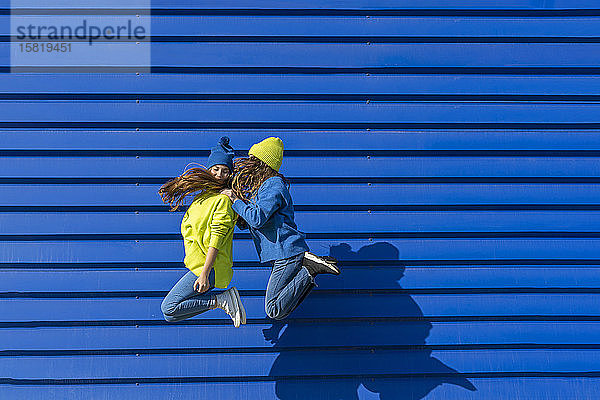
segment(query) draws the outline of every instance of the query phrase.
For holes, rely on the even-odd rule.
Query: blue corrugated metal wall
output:
[[[0,262],[0,399],[530,399],[594,399],[600,384],[599,230],[600,216],[600,68],[600,1],[533,0],[325,1],[226,1],[206,3],[183,1],[153,1],[152,74],[131,70],[70,73],[52,72],[8,73],[8,2],[2,0],[0,18]],[[235,240],[235,283],[248,310],[248,324],[235,330],[218,310],[172,325],[163,320],[159,303],[185,270],[179,228],[181,213],[169,213],[155,192],[165,180],[180,173],[188,162],[205,160],[208,148],[225,133],[242,155],[257,139],[279,135],[287,145],[283,171],[291,180],[299,224],[316,253],[338,256],[344,273],[339,278],[319,276],[319,286],[283,325],[266,319],[262,300],[270,268],[258,264],[249,236],[239,232]]]

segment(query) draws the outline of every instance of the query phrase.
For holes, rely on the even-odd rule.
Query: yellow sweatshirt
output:
[[[184,241],[185,252],[184,265],[198,277],[203,268],[209,246],[219,250],[213,266],[215,273],[215,288],[227,288],[233,276],[232,263],[232,244],[234,228],[237,217],[231,206],[231,201],[227,196],[213,193],[203,193],[196,196],[186,212],[181,223],[181,231]]]

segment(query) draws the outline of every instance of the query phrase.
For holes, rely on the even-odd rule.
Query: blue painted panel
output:
[[[466,184],[458,183],[436,184],[326,184],[296,184],[291,185],[290,190],[297,208],[308,205],[324,207],[328,210],[333,209],[337,206],[348,206],[365,205],[375,207],[412,206],[425,205],[432,206],[455,205],[532,205],[598,205],[600,196],[600,185],[596,184],[541,183],[513,184],[503,183],[499,184],[487,183]],[[70,207],[111,206],[135,207],[163,205],[157,192],[161,184],[152,185],[116,184],[99,183],[97,184],[55,184],[23,185],[8,184],[0,185],[0,207],[38,207],[61,206],[68,212]]]
[[[151,20],[151,36],[241,36],[245,37],[260,36],[292,36],[307,37],[318,36],[341,37],[356,36],[399,37],[405,36],[432,37],[487,37],[596,37],[600,19],[596,17],[562,18],[531,18],[465,17],[419,17],[371,16],[367,18],[363,16],[282,16],[278,15],[260,16],[227,15],[223,16],[206,15],[202,16],[188,15],[152,15]],[[10,20],[8,16],[0,16],[0,35],[10,35]],[[42,25],[48,22],[48,16],[42,15],[38,17],[30,16],[26,20]],[[80,18],[90,18],[91,15],[84,15]]]
[[[593,55],[600,50],[600,45],[595,43],[583,44],[578,43],[562,44],[558,43],[510,44],[499,43],[487,44],[474,43],[470,44],[397,44],[369,43],[360,44],[248,43],[241,44],[231,43],[152,43],[152,66],[242,67],[263,67],[275,65],[279,67],[352,68],[386,67],[501,67],[509,65],[524,67],[576,67],[596,67],[598,59]]]
[[[329,379],[289,381],[279,381],[231,383],[141,383],[137,387],[135,383],[68,386],[42,385],[10,386],[0,384],[0,395],[10,398],[25,398],[33,400],[46,400],[53,397],[58,399],[68,397],[78,400],[97,398],[107,399],[124,398],[131,400],[142,400],[175,397],[182,400],[194,400],[200,397],[209,397],[216,400],[243,399],[279,399],[276,393],[290,393],[290,398],[309,398],[317,400],[328,400],[334,394],[340,395],[349,394],[361,400],[377,400],[380,393],[395,395],[399,392],[419,398],[425,395],[427,399],[444,400],[454,399],[461,400],[504,400],[508,398],[519,400],[546,400],[553,397],[567,399],[576,393],[579,399],[593,399],[600,383],[599,378],[573,377],[537,377],[467,378],[478,391],[470,391],[445,380],[441,379],[411,377],[403,379],[379,379],[377,384],[371,383],[366,379],[333,380]]]
[[[243,43],[237,42],[211,43],[153,42],[151,46],[152,67],[202,67],[221,68],[225,67],[238,68],[252,67],[257,68],[272,67],[283,68],[287,67],[304,68],[357,68],[412,67],[420,68],[435,67],[504,67],[508,65],[515,67],[597,67],[597,54],[600,50],[600,43],[447,43],[441,44],[435,43],[399,44],[379,43]],[[0,66],[9,67],[8,49],[10,44],[0,42]]]
[[[405,318],[475,316],[497,317],[504,320],[508,316],[541,316],[554,317],[567,315],[572,317],[599,316],[596,293],[560,294],[490,294],[486,293],[460,294],[357,294],[350,291],[340,294],[312,293],[289,318],[308,318],[317,323],[320,319],[385,318]],[[0,317],[0,322],[6,323],[40,321],[97,321],[146,320],[165,321],[161,311],[162,296],[156,298],[134,297],[112,298],[0,298],[0,305],[6,310]],[[246,296],[242,290],[242,300],[249,319],[266,320],[264,300],[263,296]],[[194,318],[201,320],[219,320],[231,322],[229,318],[222,310],[212,310]]]
[[[491,152],[502,151],[510,154],[522,151],[564,151],[583,150],[600,151],[600,131],[594,130],[561,131],[557,130],[427,130],[423,131],[415,130],[283,130],[272,129],[268,133],[279,137],[284,141],[287,152],[312,150],[339,151],[350,150],[367,155],[371,152],[384,151],[465,151]],[[242,129],[190,130],[142,130],[138,132],[132,130],[49,130],[5,129],[0,132],[0,152],[7,150],[22,150],[47,151],[47,155],[65,155],[59,151],[95,150],[100,151],[157,151],[164,155],[172,151],[184,151],[196,153],[200,157],[206,157],[210,148],[222,135],[230,136],[233,147],[243,155],[260,138],[267,135],[263,130]]]
[[[574,289],[582,291],[600,288],[600,265],[570,266],[549,265],[533,266],[522,265],[515,267],[505,265],[495,266],[427,266],[423,267],[390,265],[379,267],[368,267],[349,265],[342,260],[340,264],[344,274],[340,277],[320,276],[317,280],[319,287],[313,290],[392,290],[399,291],[445,290],[462,289],[466,291],[481,291],[487,289],[502,289],[522,292],[548,289],[556,291]],[[0,293],[20,293],[25,294],[31,292],[44,293],[99,292],[109,294],[117,291],[131,293],[139,291],[146,291],[167,293],[171,288],[188,270],[182,267],[166,269],[125,268],[118,270],[108,268],[102,269],[91,269],[87,266],[74,265],[72,269],[63,270],[43,269],[18,269],[18,264],[13,268],[0,270],[4,279],[0,283]],[[239,289],[264,291],[270,274],[270,267],[263,268],[236,266],[234,270],[234,280],[237,285],[244,284]]]
[[[403,103],[377,102],[371,103],[289,102],[276,103],[268,102],[234,102],[216,101],[210,102],[148,101],[137,104],[133,100],[129,101],[45,102],[0,102],[0,122],[36,122],[41,124],[59,122],[68,125],[75,122],[102,123],[109,121],[112,125],[120,123],[134,123],[141,126],[151,123],[159,123],[167,125],[174,123],[190,123],[200,126],[204,123],[250,123],[275,125],[288,123],[347,124],[361,124],[366,128],[371,124],[383,123],[388,124],[465,124],[472,123],[501,124],[512,123],[549,124],[555,123],[587,124],[600,123],[600,106],[596,103],[570,104],[522,103],[509,104],[499,103]]]
[[[374,347],[381,346],[422,346],[426,344],[430,348],[443,348],[443,346],[497,348],[541,347],[568,348],[575,345],[597,346],[600,341],[600,322],[571,321],[567,322],[551,321],[538,322],[530,321],[511,322],[502,320],[490,322],[467,321],[463,322],[411,321],[321,321],[317,324],[293,322],[278,324],[251,322],[240,329],[232,329],[230,321],[223,320],[222,324],[206,325],[188,325],[176,324],[125,326],[85,326],[77,325],[65,327],[5,328],[0,329],[3,348],[1,355],[34,355],[30,351],[47,352],[56,351],[56,355],[66,356],[68,351],[113,351],[117,350],[130,351],[134,349],[147,352],[163,350],[188,349],[195,351],[221,349],[232,351],[246,347],[252,348],[261,347],[265,351],[299,348],[314,348],[352,346]]]
[[[217,95],[228,95],[233,98],[239,95],[267,95],[284,97],[291,94],[309,99],[318,94],[329,99],[340,99],[342,95],[360,95],[359,100],[374,99],[379,95],[397,96],[402,95],[459,95],[493,99],[498,95],[518,97],[524,95],[599,95],[600,85],[597,75],[588,76],[570,75],[563,76],[525,75],[439,75],[345,74],[304,75],[292,74],[144,74],[137,75],[130,73],[94,74],[88,73],[34,74],[12,73],[0,75],[0,93],[65,94],[77,98],[79,94],[103,94],[116,99],[126,95],[140,95],[141,100],[151,94],[168,98],[183,95],[205,98]],[[477,131],[469,135],[475,137],[485,132]],[[229,133],[234,136],[246,128]],[[485,140],[489,134],[475,140]],[[203,134],[215,135],[210,130]],[[178,132],[169,132],[177,138]],[[354,140],[351,135],[345,135],[350,140]],[[425,139],[433,133],[427,132]]]
[[[572,177],[600,177],[600,158],[596,157],[402,157],[379,157],[373,156],[351,157],[322,157],[316,160],[312,157],[295,157],[291,156],[286,158],[280,170],[285,176],[319,178],[352,177],[365,179],[383,177]],[[100,178],[125,177],[148,178],[167,178],[178,175],[184,171],[187,165],[194,162],[202,164],[206,162],[206,157],[132,157],[0,157],[0,178]]]
[[[385,238],[376,241],[388,243],[384,252],[373,255],[369,260],[483,260],[487,259],[502,260],[517,259],[594,260],[598,258],[597,247],[600,243],[600,239],[594,238],[491,238],[487,239],[465,238],[437,239],[407,239]],[[183,258],[183,245],[181,241],[171,240],[135,240],[104,240],[0,241],[0,260],[6,263],[67,262],[116,262],[129,263],[162,262],[166,263],[181,262]],[[332,247],[345,243],[354,250],[350,254],[355,254],[360,248],[373,244],[373,240],[363,239],[332,238],[306,240],[312,251],[321,254],[328,253]],[[258,258],[251,239],[235,239],[233,245],[235,249],[234,262],[254,261]]]
[[[491,36],[550,37],[573,36],[581,37],[590,36],[595,37],[600,23],[600,18],[562,18],[542,19],[538,18],[522,19],[495,18],[407,17],[372,16],[368,18],[361,16],[328,17],[262,16],[247,17],[241,16],[185,16],[153,16],[152,21],[152,35],[174,36],[179,35],[198,35],[217,36],[221,35],[266,36],[352,36],[448,36],[456,37],[467,36],[474,37]]]
[[[600,224],[600,211],[581,210],[577,211],[521,211],[425,211],[320,211],[316,212],[300,211],[295,212],[295,219],[298,226],[310,235],[318,234],[385,233],[404,234],[451,232],[511,233],[516,237],[521,232],[583,232],[598,232]],[[54,235],[58,234],[81,235],[119,234],[138,235],[179,235],[182,216],[183,212],[170,213],[165,211],[161,213],[134,212],[112,213],[57,212],[35,213],[0,213],[2,224],[1,237],[7,235]],[[352,219],[354,225],[347,224],[348,218]]]
[[[298,351],[279,355],[274,353],[237,354],[233,353],[174,355],[163,354],[155,355],[138,355],[47,357],[37,356],[8,358],[0,366],[0,374],[5,376],[11,372],[16,379],[38,379],[43,378],[66,379],[99,378],[160,378],[171,377],[175,368],[179,377],[219,377],[224,378],[244,376],[249,377],[270,376],[311,376],[322,377],[364,374],[369,375],[451,374],[456,373],[455,368],[466,373],[515,373],[524,375],[528,372],[568,372],[581,375],[600,368],[599,350],[576,351],[572,350],[508,350],[433,351],[431,358],[428,351],[360,351],[356,350],[336,351]],[[50,370],[39,366],[45,366],[51,361],[54,368]]]

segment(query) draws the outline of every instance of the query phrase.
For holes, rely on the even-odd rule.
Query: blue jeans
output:
[[[193,285],[197,277],[192,271],[188,271],[173,287],[164,299],[161,305],[161,310],[166,321],[171,322],[175,322],[195,316],[211,309],[210,305],[211,300],[214,295],[210,293],[214,287],[215,282],[214,269],[209,273],[209,282],[210,286],[209,290],[201,294],[194,290]]]
[[[302,254],[285,259],[274,261],[271,273],[266,290],[265,303],[265,310],[268,317],[277,320],[283,319],[289,315],[305,298],[315,285],[314,279],[309,273],[307,269],[302,267],[302,263],[304,256],[303,252]]]

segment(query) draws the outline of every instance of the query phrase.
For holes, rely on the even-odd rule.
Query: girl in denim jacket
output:
[[[266,291],[265,310],[268,317],[279,320],[288,316],[302,301],[315,285],[314,280],[316,275],[321,273],[340,274],[336,260],[330,257],[318,257],[310,252],[303,233],[299,231],[294,221],[294,212],[293,203],[288,189],[289,185],[285,177],[279,173],[283,158],[283,143],[280,138],[270,137],[252,146],[249,152],[249,157],[236,160],[232,188],[221,191],[233,201],[232,208],[243,220],[249,229],[261,262],[272,262],[272,268]]]

